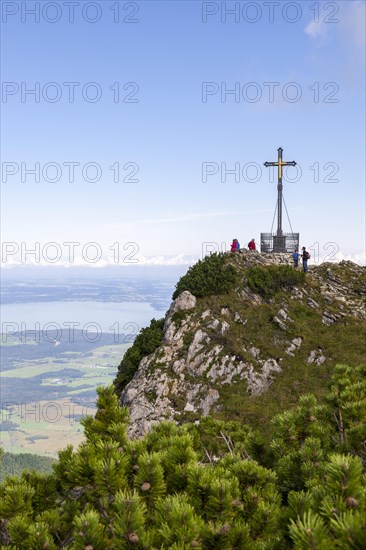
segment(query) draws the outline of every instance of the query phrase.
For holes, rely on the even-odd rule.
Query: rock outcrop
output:
[[[361,301],[365,290],[359,282],[364,275],[364,269],[347,261],[339,264],[325,264],[312,268],[304,285],[292,288],[278,304],[275,299],[265,300],[245,285],[239,285],[229,304],[224,297],[212,297],[208,300],[198,299],[188,291],[183,291],[171,305],[165,319],[162,343],[153,353],[142,360],[134,377],[121,393],[120,404],[128,407],[131,421],[130,436],[137,437],[148,432],[153,424],[165,419],[174,421],[192,419],[220,411],[221,389],[239,384],[247,395],[258,396],[269,389],[274,381],[284,369],[290,369],[300,360],[310,368],[319,369],[328,361],[327,345],[323,349],[319,341],[319,327],[323,325],[325,331],[352,318],[359,320],[365,319],[365,311]],[[236,261],[243,269],[255,265],[290,264],[292,259],[286,254],[262,255],[256,252],[245,252],[237,256]],[[304,316],[309,316],[309,323],[314,323],[314,335],[308,323],[304,331]]]

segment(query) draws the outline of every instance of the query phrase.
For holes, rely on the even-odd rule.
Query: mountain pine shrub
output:
[[[188,272],[180,278],[176,286],[176,289],[173,295],[173,299],[176,299],[183,291],[187,290],[191,292],[194,296],[199,297],[225,294],[237,284],[238,280],[236,269],[229,263],[227,254],[221,253],[212,253],[189,268]]]
[[[266,299],[270,298],[282,290],[291,290],[296,285],[301,285],[305,279],[305,275],[303,271],[296,270],[288,265],[274,265],[270,266],[254,266],[249,268],[246,275],[247,279],[247,284],[251,290]]]
[[[302,396],[296,407],[273,418],[275,433],[265,467],[258,452],[255,458],[256,438],[253,430],[233,421],[228,422],[205,418],[197,424],[177,425],[164,421],[142,439],[130,441],[127,435],[128,416],[126,409],[119,407],[113,386],[98,389],[98,410],[95,416],[83,419],[86,440],[77,450],[70,446],[60,452],[51,474],[23,472],[21,477],[10,476],[0,488],[0,550],[36,550],[40,549],[101,550],[124,549],[152,550],[225,549],[284,550],[289,549],[304,550],[365,549],[366,518],[365,443],[363,436],[365,387],[364,382],[365,367],[352,368],[341,364],[335,370],[327,402],[320,406],[313,395]]]
[[[132,379],[139,366],[141,360],[152,353],[161,345],[163,338],[164,319],[157,320],[152,319],[149,326],[142,329],[134,341],[133,345],[126,351],[118,368],[118,372],[114,382],[117,394],[120,395],[125,387]]]

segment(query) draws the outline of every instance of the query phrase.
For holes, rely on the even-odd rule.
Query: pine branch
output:
[[[224,440],[227,447],[231,456],[233,456],[234,452],[233,453],[234,447],[234,445],[230,437],[229,436],[225,436],[225,435],[220,429],[221,438],[219,436],[219,439],[222,439]]]
[[[214,461],[213,457],[210,456],[212,455],[210,455],[205,447],[203,447],[205,453],[208,459],[211,464],[215,462]]]

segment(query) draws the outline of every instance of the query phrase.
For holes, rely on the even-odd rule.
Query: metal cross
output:
[[[297,163],[295,161],[285,162],[282,159],[283,149],[280,147],[278,150],[278,162],[265,162],[264,166],[268,167],[273,166],[278,166],[278,183],[277,187],[278,193],[277,211],[278,213],[277,236],[282,236],[282,192],[283,188],[282,181],[283,166],[296,166]]]

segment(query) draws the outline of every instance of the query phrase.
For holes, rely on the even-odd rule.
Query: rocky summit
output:
[[[348,261],[311,266],[307,274],[293,268],[291,256],[287,254],[261,254],[257,252],[242,251],[238,253],[210,256],[194,265],[177,285],[176,297],[161,324],[161,330],[152,345],[139,349],[139,336],[127,354],[140,358],[124,382],[118,384],[118,379],[125,371],[128,357],[121,362],[116,384],[120,405],[127,406],[130,416],[130,436],[135,437],[148,433],[153,425],[163,420],[198,422],[201,416],[212,415],[220,418],[239,419],[256,426],[265,425],[270,416],[294,404],[300,395],[311,391],[321,399],[324,389],[337,363],[361,364],[365,353],[365,268]],[[143,329],[147,338],[151,328]]]

